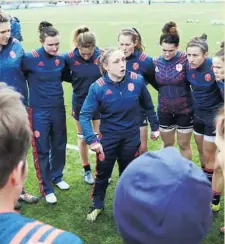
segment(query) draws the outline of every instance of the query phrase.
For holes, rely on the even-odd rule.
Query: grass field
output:
[[[154,4],[150,6],[146,5],[100,5],[76,6],[57,8],[53,8],[11,11],[10,14],[17,16],[22,21],[22,25],[24,40],[24,47],[27,51],[40,46],[37,29],[39,22],[45,20],[52,22],[61,34],[61,51],[68,51],[71,46],[71,34],[72,30],[82,24],[84,24],[91,28],[96,34],[98,42],[98,47],[117,46],[117,37],[120,30],[125,27],[136,27],[142,34],[146,48],[146,53],[154,57],[160,54],[159,38],[163,24],[167,21],[173,20],[178,24],[181,37],[181,42],[180,49],[184,50],[187,42],[191,37],[200,35],[204,32],[208,34],[208,41],[210,48],[210,55],[212,55],[218,50],[219,46],[216,42],[223,39],[223,26],[214,26],[210,24],[213,19],[222,19],[223,13],[223,5],[217,4]],[[109,186],[104,214],[94,223],[90,223],[86,221],[86,215],[90,202],[89,198],[91,187],[84,184],[82,177],[82,169],[78,153],[72,150],[67,150],[67,162],[64,179],[71,185],[71,189],[66,192],[62,192],[56,189],[56,193],[58,198],[58,204],[54,206],[49,206],[43,201],[34,206],[24,205],[23,214],[40,220],[75,233],[84,239],[85,243],[92,244],[118,244],[122,242],[117,232],[112,213],[112,203],[114,194],[114,190],[118,175],[116,166],[113,176],[113,183]],[[68,143],[76,145],[77,140],[74,126],[74,122],[70,115],[71,113],[71,86],[68,84],[64,84],[65,96],[65,102],[67,111]],[[219,244],[223,243],[223,237],[218,233],[218,228],[223,225],[223,208],[218,215],[214,217],[214,222],[211,231],[202,243],[207,244]],[[30,154],[29,159],[29,176],[26,183],[26,187],[28,191],[38,195],[39,188]],[[193,150],[193,162],[199,164],[196,146],[192,140]],[[160,148],[160,141],[154,143],[149,141],[149,150],[156,150]],[[186,19],[198,19],[201,23],[186,23]],[[152,90],[150,90],[156,105],[157,101],[157,94]],[[95,164],[94,156],[90,155],[93,169]]]

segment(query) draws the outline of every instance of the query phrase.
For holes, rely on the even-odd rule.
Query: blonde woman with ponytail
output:
[[[92,201],[93,205],[87,215],[87,220],[91,221],[95,221],[98,216],[104,209],[104,201],[109,179],[110,178],[116,161],[118,162],[120,176],[130,162],[139,155],[140,137],[140,132],[139,128],[140,120],[140,106],[145,110],[153,133],[157,131],[159,127],[157,118],[152,101],[151,97],[146,87],[145,82],[142,76],[126,70],[126,58],[123,51],[116,49],[109,49],[101,56],[100,63],[102,70],[103,76],[91,85],[88,95],[81,110],[80,117],[80,121],[82,128],[85,141],[97,155],[96,172],[95,182],[92,193]],[[101,111],[100,137],[97,137],[94,132],[90,121],[93,113],[96,109]]]
[[[72,43],[73,43],[73,51],[66,53],[66,61],[72,75],[72,85],[73,89],[72,100],[72,114],[75,120],[75,124],[78,138],[78,144],[81,162],[83,166],[84,170],[84,181],[89,184],[93,184],[94,180],[92,175],[91,168],[88,156],[88,149],[86,144],[83,138],[83,132],[80,125],[79,118],[80,111],[84,101],[88,93],[90,85],[101,76],[101,73],[98,64],[98,59],[100,55],[100,49],[96,45],[96,38],[94,34],[90,31],[88,27],[84,26],[80,27],[74,31]],[[95,111],[92,116],[92,124],[95,132],[98,136],[99,132],[100,115],[99,111]]]

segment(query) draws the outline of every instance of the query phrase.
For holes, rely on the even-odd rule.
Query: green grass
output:
[[[142,34],[147,53],[152,56],[156,56],[160,54],[159,38],[163,24],[167,21],[174,20],[178,24],[181,37],[181,42],[180,49],[185,50],[186,44],[191,37],[200,35],[205,31],[208,35],[208,41],[210,48],[210,55],[212,55],[217,51],[219,47],[216,42],[223,39],[223,26],[211,26],[211,20],[216,19],[222,19],[223,13],[223,5],[217,4],[153,4],[152,6],[144,5],[102,5],[76,6],[69,7],[23,10],[11,11],[10,13],[21,19],[24,39],[24,47],[27,51],[40,46],[37,29],[40,21],[45,20],[52,22],[61,34],[61,51],[66,51],[70,49],[71,45],[71,36],[72,30],[82,24],[87,24],[96,34],[99,47],[113,46],[117,46],[117,37],[120,30],[125,27],[136,27]],[[78,153],[75,151],[67,150],[67,164],[65,170],[65,179],[72,186],[69,192],[61,192],[57,189],[58,204],[55,206],[49,206],[43,201],[34,206],[25,205],[23,209],[23,214],[40,220],[75,233],[84,239],[87,244],[116,244],[123,243],[117,233],[116,226],[113,219],[112,206],[115,186],[118,178],[117,167],[115,168],[113,176],[113,182],[108,189],[106,201],[106,208],[104,214],[94,223],[90,223],[86,221],[86,213],[90,204],[90,195],[91,187],[84,184],[82,177],[82,169]],[[70,115],[71,113],[71,96],[72,90],[70,84],[64,84],[65,96],[65,102],[67,111],[68,143],[73,144],[77,143],[76,132],[74,126],[74,122]],[[215,216],[214,222],[210,232],[203,242],[205,244],[221,244],[223,239],[218,232],[218,228],[223,225],[223,208],[219,215]],[[29,154],[29,176],[26,183],[26,189],[34,194],[39,194],[38,182],[36,178],[31,156]],[[161,142],[159,141],[154,143],[149,141],[149,150],[156,150],[160,148]],[[195,163],[199,164],[198,156],[195,144],[192,140],[193,150],[193,159]],[[187,24],[186,19],[196,19],[201,20],[199,24]],[[151,93],[155,103],[157,103],[157,94],[151,89]],[[94,156],[90,155],[93,169],[95,162]]]

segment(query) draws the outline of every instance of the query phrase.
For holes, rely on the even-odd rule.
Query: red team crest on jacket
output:
[[[58,59],[55,60],[55,64],[57,67],[60,63],[60,60]]]
[[[132,66],[133,68],[133,70],[138,70],[139,66],[140,65],[136,62],[132,64],[134,65]]]
[[[10,51],[10,54],[11,58],[15,59],[16,57],[16,53],[14,51]]]
[[[183,67],[182,68],[182,64],[177,64],[176,66],[176,70],[179,72],[181,72]]]
[[[205,81],[209,81],[207,82],[211,81],[211,74],[207,73],[206,75],[205,73]]]
[[[128,86],[128,90],[132,92],[134,89],[134,84],[133,83],[129,83]]]

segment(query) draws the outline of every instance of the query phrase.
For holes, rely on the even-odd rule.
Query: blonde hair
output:
[[[190,40],[187,45],[187,48],[186,49],[190,47],[199,47],[204,55],[206,52],[207,54],[208,50],[207,36],[204,32],[200,37],[195,37]]]
[[[90,32],[89,28],[85,26],[82,26],[80,27],[74,31],[73,36],[73,41],[72,39],[73,47],[82,48],[94,48],[96,45],[96,40],[95,35],[91,32]]]
[[[117,48],[110,48],[103,50],[99,59],[99,67],[102,74],[108,73],[107,72],[104,68],[104,64],[107,65],[108,63],[109,58],[111,55],[113,53],[118,50],[120,49]]]

